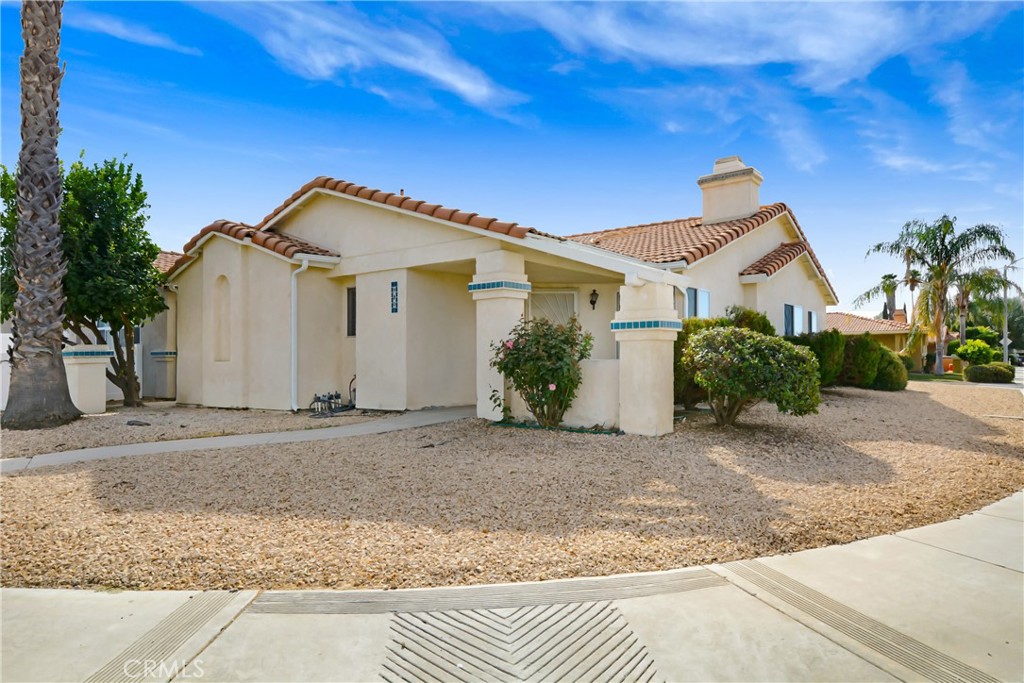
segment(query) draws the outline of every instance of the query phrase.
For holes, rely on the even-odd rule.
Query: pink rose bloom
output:
[[[513,349],[514,344],[512,340],[508,340],[506,343],[507,348],[511,349],[512,347]]]
[[[550,386],[548,387],[550,391],[554,391],[556,388],[556,384],[553,383],[548,385]]]

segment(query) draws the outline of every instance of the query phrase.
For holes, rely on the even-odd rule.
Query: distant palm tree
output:
[[[11,357],[11,377],[8,401],[2,420],[4,428],[25,429],[55,426],[72,421],[82,415],[71,400],[62,355],[63,321],[65,299],[61,283],[67,267],[61,249],[61,233],[58,218],[62,197],[62,182],[57,154],[59,89],[63,74],[58,61],[63,0],[25,0],[22,5],[22,32],[25,48],[21,63],[21,127],[22,143],[18,163],[17,194],[18,219],[14,250],[15,279],[18,289],[14,304]]]
[[[886,299],[886,308],[883,317],[891,320],[896,307],[896,294],[900,281],[896,274],[886,274],[882,276],[880,283],[860,295],[853,301],[853,305],[858,308],[874,299],[884,295]]]
[[[923,274],[922,284],[927,284],[930,307],[930,330],[936,341],[935,375],[943,374],[942,360],[945,348],[946,318],[949,305],[949,294],[959,278],[987,261],[994,259],[1014,260],[1014,253],[1005,245],[1005,235],[999,227],[982,223],[957,233],[954,218],[945,215],[932,223],[914,220],[906,223],[894,241],[878,243],[868,250],[867,255],[878,253],[904,258],[909,266],[918,266]]]
[[[959,316],[959,340],[962,345],[966,340],[966,334],[967,320],[970,304],[976,296],[985,297],[994,295],[1002,291],[1004,286],[1009,289],[1020,290],[1019,286],[1013,281],[1005,278],[999,269],[990,267],[985,267],[957,274],[953,281],[956,291],[954,300]]]

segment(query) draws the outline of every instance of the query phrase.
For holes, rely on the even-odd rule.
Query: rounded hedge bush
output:
[[[958,357],[972,365],[982,365],[990,363],[994,358],[996,354],[994,350],[986,343],[977,339],[973,339],[967,341],[958,347],[955,353]]]
[[[741,328],[719,328],[705,330],[693,335],[682,361],[692,369],[696,383],[705,389],[717,424],[721,426],[734,424],[742,410],[760,400],[771,402],[783,413],[802,415],[816,412],[820,401],[817,359],[809,349],[799,347],[780,338]]]
[[[914,360],[909,354],[903,353],[898,354],[900,360],[908,372],[912,371],[914,367]]]
[[[966,379],[971,382],[982,383],[1012,383],[1014,380],[1014,371],[1010,368],[1005,367],[1005,364],[984,364],[982,365],[972,365],[967,368],[965,372]]]
[[[866,332],[863,335],[849,339],[846,343],[843,369],[840,382],[845,385],[866,388],[871,388],[875,380],[882,351],[882,346]]]
[[[908,380],[908,371],[899,355],[886,348],[882,348],[874,381],[870,388],[885,391],[900,391],[906,388]]]

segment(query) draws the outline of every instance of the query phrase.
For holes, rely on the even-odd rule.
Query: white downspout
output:
[[[298,316],[297,283],[298,275],[306,271],[309,267],[309,259],[302,259],[300,268],[292,272],[290,286],[290,347],[291,351],[290,364],[290,385],[291,409],[294,413],[299,410],[298,399]]]

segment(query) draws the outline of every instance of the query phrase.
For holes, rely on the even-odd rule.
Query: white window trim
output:
[[[573,314],[579,319],[579,290],[563,288],[551,289],[538,288],[534,287],[531,292],[527,300],[527,311],[529,319],[533,319],[533,296],[537,294],[571,294],[573,298]]]

